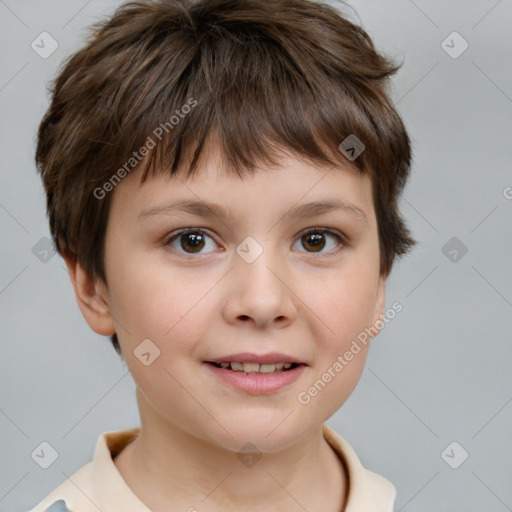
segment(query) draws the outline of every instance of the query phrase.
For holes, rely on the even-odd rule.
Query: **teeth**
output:
[[[260,370],[260,365],[256,363],[243,363],[243,371],[247,373],[254,372],[259,372]]]
[[[246,373],[263,373],[268,374],[276,372],[280,372],[284,369],[290,369],[293,363],[270,363],[266,364],[250,363],[246,362],[242,363],[238,362],[223,362],[219,365],[224,369],[230,368],[234,371],[242,371]]]
[[[275,364],[263,364],[259,365],[259,371],[262,373],[271,373],[275,371],[277,369]],[[244,366],[244,371],[245,369],[245,364]]]

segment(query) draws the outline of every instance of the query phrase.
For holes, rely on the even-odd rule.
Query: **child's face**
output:
[[[251,178],[228,177],[213,159],[190,180],[157,176],[140,185],[138,176],[131,175],[116,187],[112,201],[105,243],[105,269],[109,289],[102,289],[127,363],[140,393],[142,422],[153,421],[180,429],[220,447],[237,450],[249,440],[263,452],[282,449],[320,426],[345,402],[357,383],[365,363],[368,347],[358,341],[361,350],[338,371],[332,369],[364,329],[373,325],[385,308],[385,278],[379,275],[379,243],[370,180],[350,170],[326,170],[286,156],[282,161],[283,168],[257,171]],[[268,393],[241,389],[220,377],[217,371],[206,362],[241,352],[260,355],[277,351],[305,364],[289,384]],[[334,210],[310,218],[283,214],[305,203],[337,200],[349,202],[363,211],[366,222],[349,210]],[[232,218],[206,217],[159,208],[177,200],[220,204]],[[148,367],[133,353],[146,338],[159,348],[160,354]],[[350,245],[342,246],[334,234],[304,235],[305,229],[326,227],[347,237]],[[196,236],[179,236],[164,245],[166,237],[180,229],[193,227]],[[307,391],[331,368],[331,379],[316,393]]]

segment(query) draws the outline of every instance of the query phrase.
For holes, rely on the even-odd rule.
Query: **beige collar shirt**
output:
[[[61,484],[29,512],[64,512],[68,510],[72,512],[152,512],[149,508],[133,493],[124,480],[114,463],[113,458],[140,433],[140,427],[131,429],[103,433],[99,436],[92,461],[83,466]],[[341,459],[347,470],[349,479],[347,504],[343,512],[393,512],[396,490],[393,484],[384,477],[365,468],[352,448],[339,434],[324,424],[323,433],[326,440]]]

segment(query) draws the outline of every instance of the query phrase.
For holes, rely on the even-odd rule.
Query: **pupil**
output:
[[[325,241],[322,234],[307,234],[306,237],[308,241],[313,240],[313,241],[310,245],[314,247],[317,251],[322,249],[325,245]]]
[[[184,246],[189,244],[189,247],[192,247],[192,252],[197,252],[201,250],[204,245],[204,238],[202,234],[197,232],[195,233],[188,233],[182,236],[182,244],[181,244],[183,249],[188,250],[188,248]],[[184,238],[186,243],[183,243]]]

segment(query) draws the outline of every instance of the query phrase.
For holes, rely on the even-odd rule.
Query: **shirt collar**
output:
[[[393,512],[394,503],[396,496],[396,489],[392,483],[382,476],[371,471],[365,468],[362,464],[356,453],[346,440],[336,432],[324,424],[323,429],[324,437],[342,461],[348,474],[348,484],[347,482],[348,495],[344,512],[359,512],[365,510],[369,510],[377,512]]]
[[[98,439],[95,450],[92,463],[93,484],[100,503],[99,505],[100,509],[110,512],[152,512],[131,490],[126,483],[115,465],[113,459],[123,448],[139,435],[141,429],[138,427],[130,429],[108,432],[101,434]]]
[[[114,463],[113,458],[140,433],[140,427],[130,429],[108,432],[101,434],[97,442],[92,463],[93,483],[99,502],[100,509],[110,512],[152,512],[129,488]],[[343,463],[348,475],[347,496],[345,512],[361,512],[361,510],[371,510],[375,512],[392,512],[396,494],[396,489],[387,479],[366,469],[360,461],[357,455],[347,441],[336,432],[324,424],[322,428],[324,437]]]

